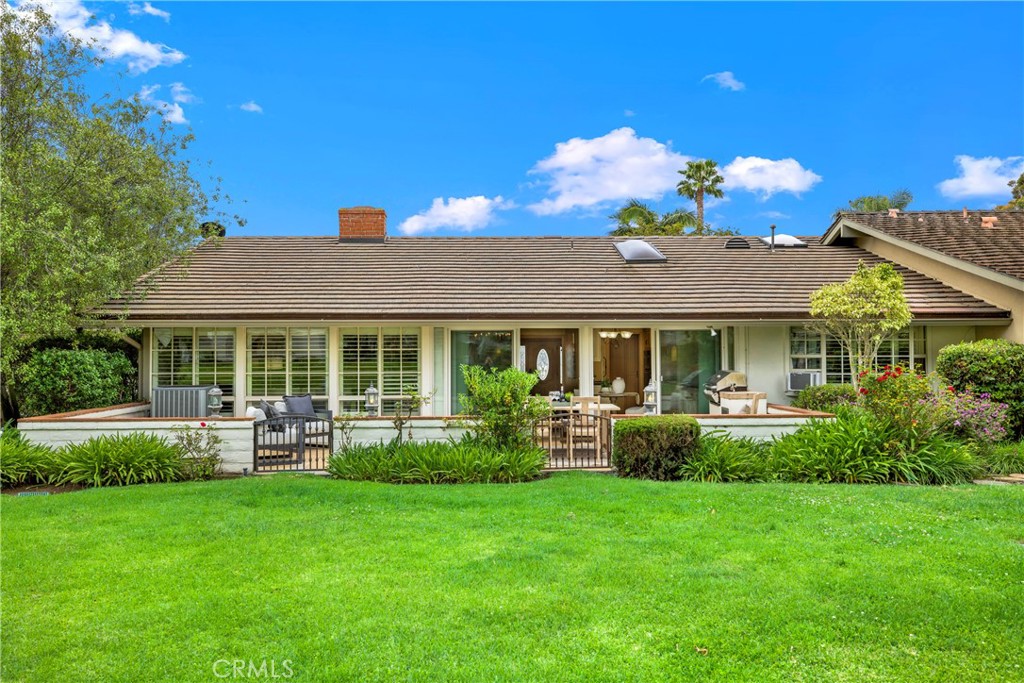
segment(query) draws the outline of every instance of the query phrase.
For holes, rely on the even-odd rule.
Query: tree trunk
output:
[[[699,234],[703,234],[704,222],[704,201],[703,203],[704,196],[703,189],[698,189],[695,199],[696,203],[698,224],[697,229]]]

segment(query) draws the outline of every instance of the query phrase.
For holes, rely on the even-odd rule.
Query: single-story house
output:
[[[536,390],[593,394],[604,383],[621,378],[611,399],[625,409],[640,404],[643,388],[654,377],[661,412],[708,413],[702,382],[723,368],[745,373],[750,390],[767,392],[769,403],[788,404],[797,385],[849,381],[851,365],[835,342],[807,329],[810,293],[824,284],[848,279],[859,263],[892,262],[903,275],[914,324],[883,344],[879,362],[913,364],[931,371],[943,345],[993,336],[1024,342],[1024,212],[991,211],[840,213],[822,236],[728,237],[649,237],[641,240],[607,237],[395,237],[387,235],[385,210],[367,207],[340,209],[337,236],[228,237],[200,244],[186,261],[170,263],[156,276],[156,289],[143,298],[110,301],[104,314],[142,330],[141,395],[147,398],[155,386],[219,384],[231,415],[243,417],[247,406],[287,394],[312,394],[315,403],[338,414],[362,412],[366,387],[378,387],[384,415],[409,388],[433,397],[420,411],[427,416],[457,414],[463,364],[545,370]]]

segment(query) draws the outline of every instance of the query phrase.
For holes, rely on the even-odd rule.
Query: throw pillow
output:
[[[305,416],[316,417],[315,410],[312,401],[311,394],[296,396],[284,396],[285,403],[289,412]]]

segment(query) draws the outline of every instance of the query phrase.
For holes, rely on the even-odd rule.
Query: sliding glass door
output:
[[[452,331],[451,336],[451,409],[453,415],[461,412],[459,396],[466,393],[466,386],[461,367],[465,365],[474,365],[489,369],[503,369],[513,366],[513,333],[510,329],[498,331]]]
[[[660,392],[662,413],[708,414],[709,410],[708,398],[703,392],[703,385],[710,377],[721,369],[721,347],[718,336],[713,336],[710,330],[661,330],[659,335],[661,378]]]

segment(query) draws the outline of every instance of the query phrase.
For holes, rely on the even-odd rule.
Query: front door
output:
[[[539,380],[532,393],[539,395],[546,395],[551,392],[564,390],[562,367],[562,359],[563,351],[561,335],[540,337],[532,335],[527,339],[524,334],[523,343],[525,359],[525,371],[538,373]]]

